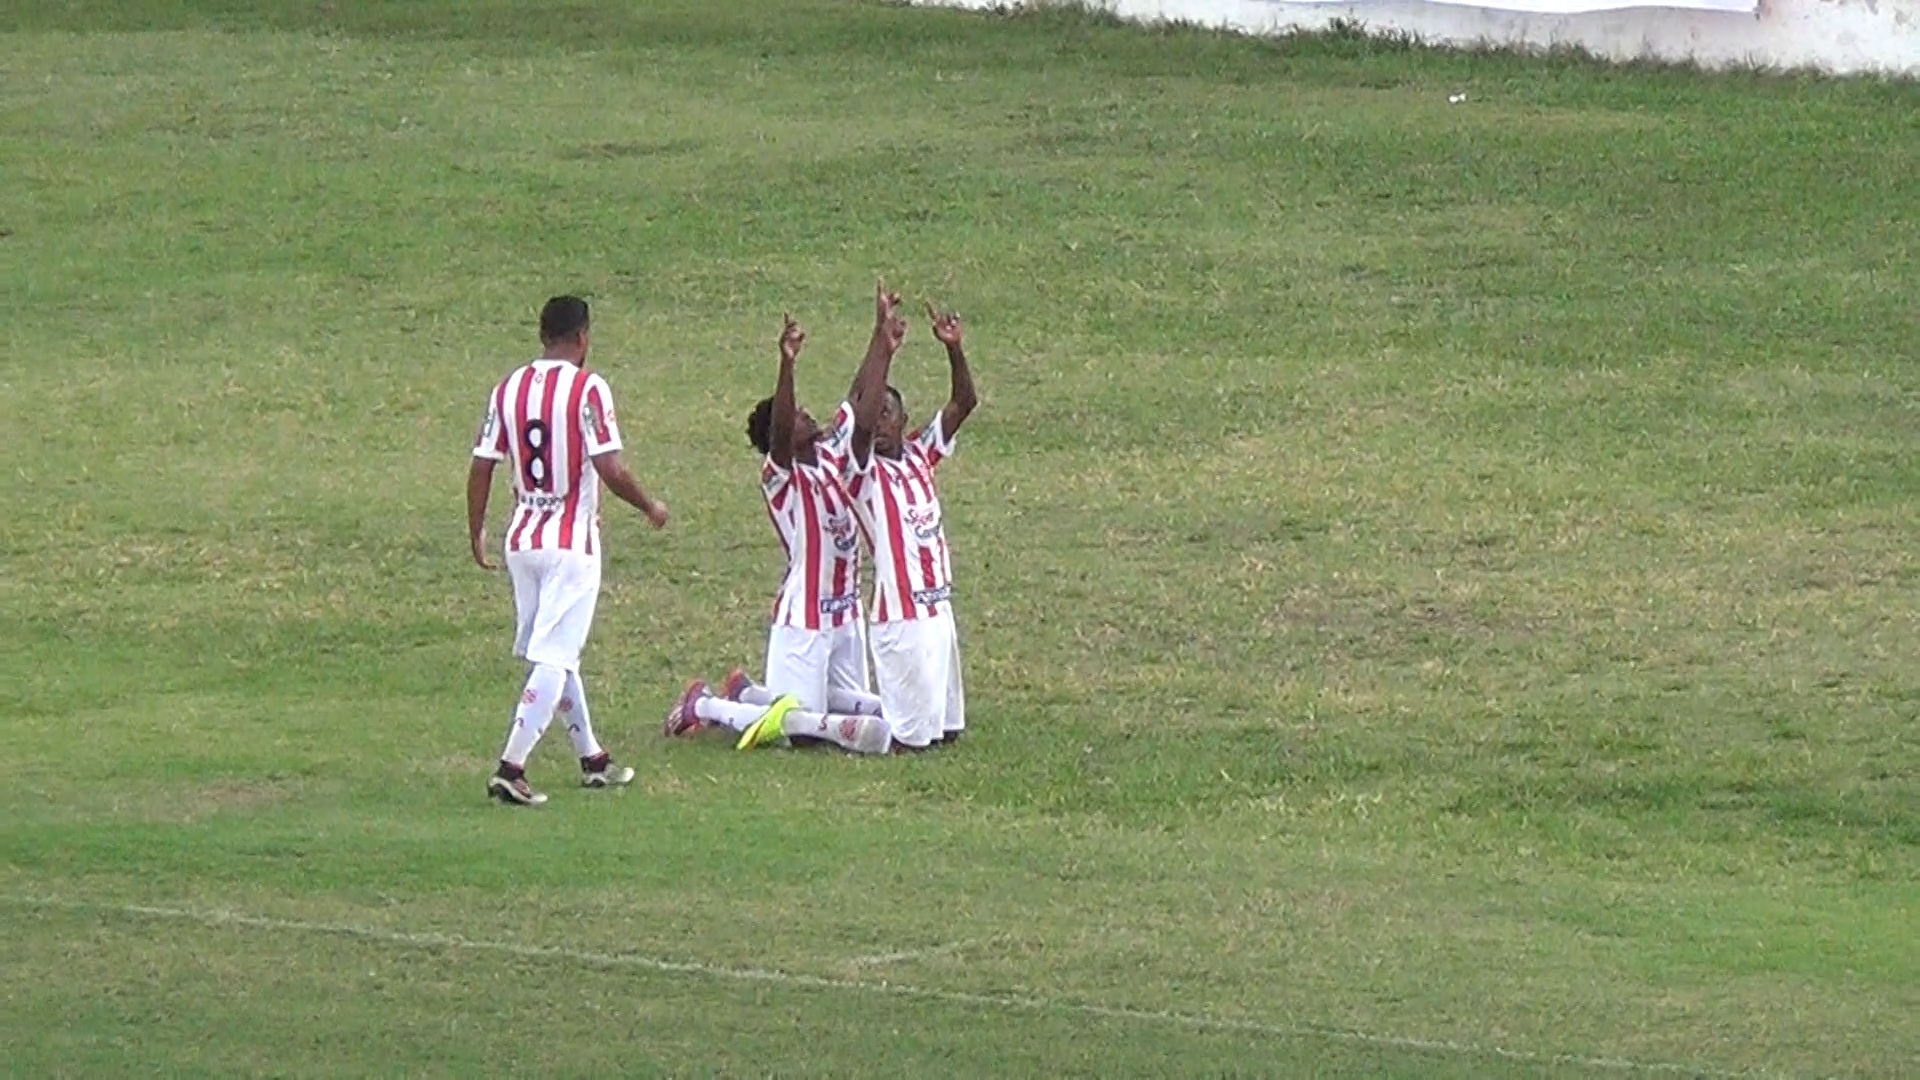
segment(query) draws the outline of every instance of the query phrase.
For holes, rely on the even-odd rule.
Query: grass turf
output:
[[[1725,76],[1423,52],[1335,37],[1275,43],[1115,26],[1067,11],[997,18],[849,3],[223,3],[42,4],[0,13],[0,396],[15,494],[4,523],[10,783],[3,877],[10,1063],[26,1073],[367,1072],[1540,1074],[1634,1068],[1881,1075],[1912,1067],[1920,1040],[1920,570],[1920,259],[1920,93],[1912,84]],[[957,753],[879,762],[662,743],[655,720],[685,679],[757,662],[779,557],[755,493],[743,417],[770,385],[781,310],[808,325],[802,400],[824,412],[857,359],[873,275],[963,310],[985,401],[944,477],[974,731]],[[586,670],[601,737],[642,771],[633,791],[580,793],[558,732],[531,770],[556,801],[531,815],[489,808],[479,792],[515,689],[504,584],[465,561],[459,479],[487,386],[529,351],[537,303],[570,288],[596,303],[595,361],[619,394],[633,465],[677,515],[666,534],[610,513],[608,583]],[[945,390],[940,356],[918,319],[897,378],[923,415]]]

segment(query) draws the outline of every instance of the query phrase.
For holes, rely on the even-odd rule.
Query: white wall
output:
[[[1709,68],[1748,63],[1781,68],[1814,68],[1840,74],[1878,72],[1920,77],[1920,0],[1760,0],[1759,16],[1640,7],[1585,15],[1535,15],[1408,0],[1349,3],[1289,3],[1278,0],[1095,0],[1099,5],[1129,18],[1181,20],[1263,34],[1323,28],[1335,20],[1347,20],[1386,32],[1406,32],[1434,44],[1463,45],[1487,42],[1528,47],[1578,46],[1607,59],[1624,60],[1646,57],[1692,61]],[[1005,0],[931,0],[963,7],[990,8]]]

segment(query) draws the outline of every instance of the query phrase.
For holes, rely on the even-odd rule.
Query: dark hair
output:
[[[543,307],[540,317],[540,337],[543,344],[550,344],[576,337],[590,326],[589,305],[577,296],[565,295],[551,298]]]
[[[906,409],[903,396],[897,388],[890,384],[885,389],[902,415],[906,414]]]
[[[763,455],[771,453],[771,422],[774,400],[771,396],[760,401],[749,416],[747,427],[747,435],[753,446]]]

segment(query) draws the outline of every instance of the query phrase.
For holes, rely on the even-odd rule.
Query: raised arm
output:
[[[892,358],[905,334],[905,324],[898,314],[900,299],[897,294],[888,293],[882,283],[876,283],[876,326],[849,399],[853,406],[854,428],[851,440],[851,450],[854,461],[863,462],[870,460],[873,435],[882,411]]]
[[[892,352],[896,351],[900,342],[899,337],[890,332],[891,323],[897,320],[897,311],[900,301],[899,295],[886,292],[883,283],[876,282],[876,316],[874,328],[865,356],[857,369],[846,400],[857,407],[863,386],[873,365],[890,362]],[[904,331],[903,322],[899,330]],[[885,378],[880,381],[885,385]]]
[[[804,333],[789,315],[783,315],[783,329],[780,341],[780,363],[774,395],[769,438],[769,456],[778,467],[784,470],[792,468],[792,442],[797,410],[794,383],[794,369],[798,354],[804,342]]]
[[[970,368],[964,352],[962,341],[963,334],[960,316],[957,312],[939,313],[929,301],[927,308],[934,336],[946,347],[950,365],[950,397],[941,414],[941,435],[951,441],[961,425],[979,403]]]

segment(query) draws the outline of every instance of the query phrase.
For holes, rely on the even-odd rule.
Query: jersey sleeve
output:
[[[942,410],[934,415],[934,419],[913,435],[912,440],[915,445],[925,456],[929,466],[937,466],[954,454],[957,441],[945,431],[945,414]]]
[[[590,376],[581,404],[581,425],[587,456],[592,457],[623,449],[611,390],[603,378],[596,374]]]
[[[490,396],[486,412],[478,432],[473,450],[473,457],[498,461],[505,460],[508,453],[507,435],[502,415],[505,382],[496,387]]]
[[[816,448],[816,453],[831,462],[837,470],[841,460],[849,456],[854,427],[853,412],[850,402],[843,401],[834,414],[831,426],[824,430],[823,437]]]
[[[782,467],[770,455],[764,458],[761,473],[761,482],[764,494],[770,507],[777,512],[784,510],[785,503],[793,484],[793,475],[791,469]]]
[[[854,485],[863,477],[870,473],[877,467],[878,455],[869,442],[864,460],[854,449],[850,437],[845,452],[830,459],[835,471],[843,484]]]

